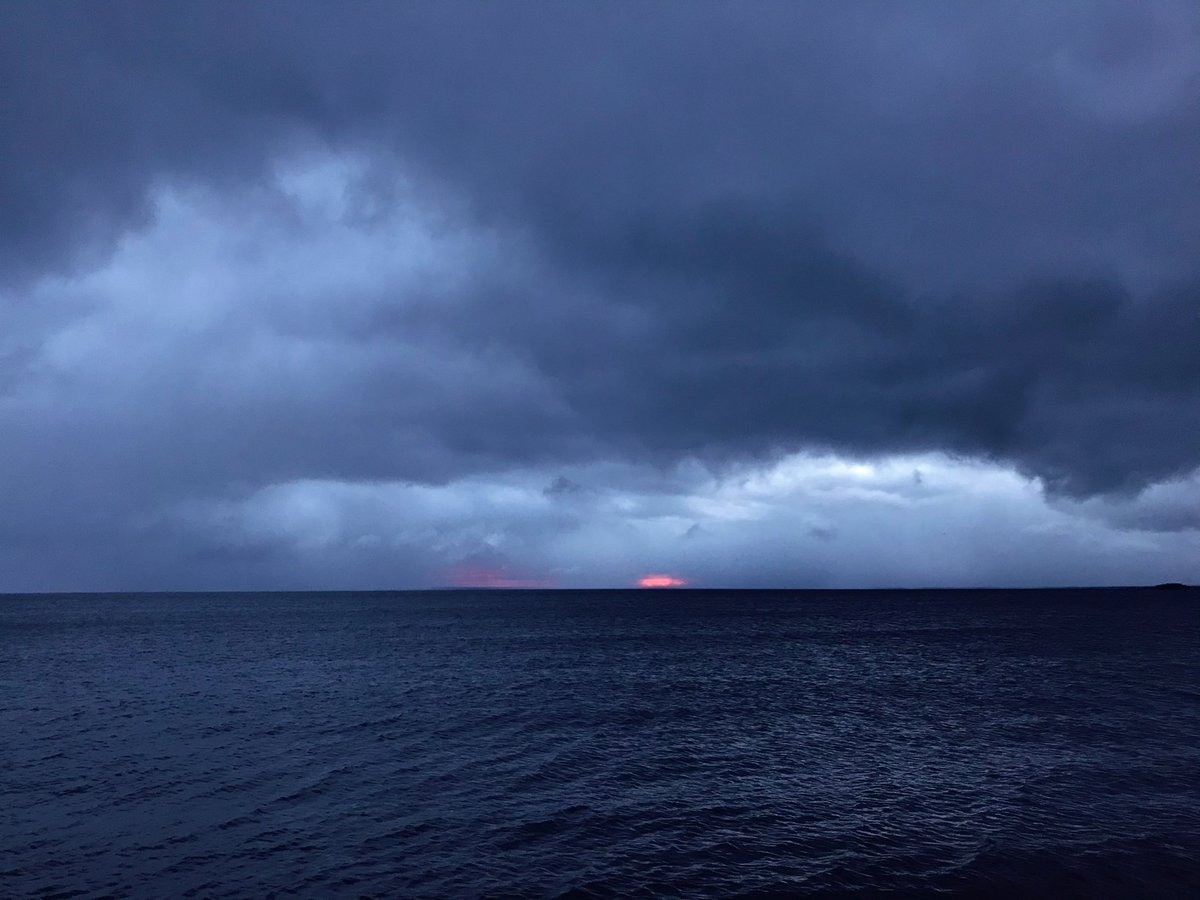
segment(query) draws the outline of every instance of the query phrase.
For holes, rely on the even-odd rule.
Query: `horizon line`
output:
[[[1149,590],[1165,588],[1200,590],[1200,585],[1181,582],[1161,582],[1153,584],[1091,584],[1040,586],[965,585],[961,586],[817,587],[783,586],[761,587],[685,586],[646,587],[638,586],[606,587],[519,587],[457,586],[453,585],[401,588],[361,588],[183,589],[148,589],[128,590],[108,589],[86,590],[0,590],[0,597],[25,596],[160,595],[271,594],[395,594],[465,592],[484,593],[545,593],[612,592],[645,593],[719,592],[764,593],[769,592],[828,593],[996,591]]]

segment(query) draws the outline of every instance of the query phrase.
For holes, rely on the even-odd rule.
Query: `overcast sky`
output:
[[[703,586],[859,586],[1113,584],[1200,579],[1200,11],[1194,0],[1096,2],[224,3],[0,4],[0,590],[378,588],[473,584],[624,586],[652,573]]]

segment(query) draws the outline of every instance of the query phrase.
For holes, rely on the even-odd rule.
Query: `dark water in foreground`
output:
[[[851,891],[1011,896],[1187,896],[1200,887],[1200,598],[1167,592],[1111,590],[1066,592],[798,593],[609,592],[0,597],[0,895],[123,895],[684,896],[834,894]]]

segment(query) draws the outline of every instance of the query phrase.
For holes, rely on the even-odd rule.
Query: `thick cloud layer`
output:
[[[938,452],[1014,468],[1085,519],[1156,533],[1194,529],[1186,478],[1200,465],[1200,15],[1189,2],[1137,6],[870,4],[455,5],[31,4],[0,8],[0,450],[3,551],[17,573],[78,568],[79,587],[101,570],[139,570],[146,585],[189,581],[186,559],[206,554],[228,566],[265,546],[241,526],[216,539],[179,510],[231,509],[299,483],[467,485],[518,470],[549,485],[568,468],[616,462],[662,473],[691,458],[725,479],[801,450],[863,459]],[[432,580],[429,560],[471,559],[410,540],[388,576]]]

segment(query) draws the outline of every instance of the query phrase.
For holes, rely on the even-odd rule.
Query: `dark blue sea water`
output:
[[[733,896],[945,893],[968,896],[1192,896],[1200,886],[1200,602],[1195,595],[1139,590],[1034,592],[439,592],[391,594],[0,596],[0,896]]]

